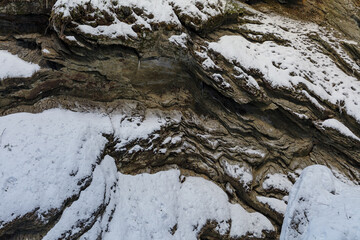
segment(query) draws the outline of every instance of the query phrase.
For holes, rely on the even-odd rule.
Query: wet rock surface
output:
[[[340,5],[343,1],[337,0],[320,3],[316,1],[293,2],[282,5],[274,1],[252,3],[252,7],[238,2],[218,1],[215,5],[197,6],[197,15],[187,14],[174,2],[168,5],[178,22],[155,21],[158,16],[145,9],[119,5],[114,1],[102,12],[90,3],[59,11],[65,6],[53,1],[3,1],[0,6],[0,50],[6,50],[26,61],[38,64],[42,68],[29,78],[6,78],[0,81],[0,111],[2,116],[20,112],[36,113],[59,107],[79,112],[123,113],[129,117],[125,121],[143,123],[149,114],[160,116],[167,122],[144,139],[136,138],[124,143],[112,131],[103,133],[107,141],[98,158],[101,163],[107,154],[114,159],[117,171],[126,174],[155,173],[176,168],[186,177],[202,177],[214,183],[226,192],[230,202],[240,204],[246,211],[262,213],[275,228],[264,232],[261,236],[246,235],[235,237],[228,233],[220,233],[211,218],[198,232],[198,239],[278,239],[284,215],[282,210],[271,204],[275,201],[283,207],[292,185],[305,167],[315,164],[324,165],[359,185],[360,179],[360,132],[357,102],[346,95],[344,82],[332,82],[331,75],[325,73],[319,86],[329,95],[320,95],[312,84],[316,76],[302,66],[286,75],[304,77],[297,83],[275,85],[271,75],[255,62],[249,66],[239,58],[232,58],[215,47],[227,36],[237,36],[250,50],[253,43],[260,49],[267,44],[274,45],[274,52],[263,52],[261,56],[270,58],[279,49],[302,49],[304,53],[319,52],[320,58],[308,60],[320,70],[330,64],[338,69],[335,74],[342,74],[356,83],[360,80],[359,48],[358,5],[357,1],[348,1],[349,5]],[[64,200],[63,204],[40,218],[38,209],[7,222],[0,221],[0,239],[41,239],[54,227],[66,210],[80,198],[80,194],[91,186],[89,179],[79,191]],[[104,217],[111,200],[104,199],[88,219],[79,220],[78,225],[57,238],[61,239],[76,239],[86,234],[97,221]],[[106,26],[119,23],[131,24],[130,35],[106,35]],[[329,119],[335,119],[354,135],[325,123]],[[287,69],[284,63],[273,61],[273,65],[280,75]],[[103,32],[84,32],[80,25],[103,29]],[[352,86],[355,96],[360,90],[357,85]],[[237,54],[252,59],[246,51]],[[311,24],[321,24],[319,28],[310,29]],[[309,16],[310,23],[298,22]],[[330,59],[324,65],[319,59]],[[148,21],[149,27],[139,19]],[[336,20],[345,16],[344,21]],[[203,13],[207,20],[202,19]]]

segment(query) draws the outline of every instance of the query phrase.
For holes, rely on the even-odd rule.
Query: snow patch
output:
[[[318,165],[314,165],[304,169],[300,177],[294,186],[290,193],[288,206],[285,215],[280,238],[281,240],[294,239],[324,239],[328,240],[349,239],[360,239],[360,210],[359,206],[360,196],[360,187],[346,184],[335,178],[330,169],[324,166]]]
[[[292,182],[290,181],[286,175],[277,173],[275,174],[268,174],[262,185],[262,188],[265,190],[269,190],[273,189],[278,190],[289,193],[290,191],[293,186]]]
[[[44,48],[43,50],[42,48],[42,52],[45,54],[50,54],[50,51],[48,49]]]
[[[40,66],[36,64],[24,61],[16,55],[14,55],[5,50],[0,50],[0,80],[2,80],[8,78],[25,78],[30,77],[36,72],[40,70]]]
[[[281,200],[274,198],[269,197],[257,196],[257,199],[259,202],[269,206],[269,208],[283,215],[285,214],[286,208],[287,206],[285,202]]]
[[[170,42],[175,44],[183,48],[187,48],[186,46],[188,39],[188,35],[185,33],[180,34],[182,35],[174,35],[169,38],[169,40]]]
[[[353,132],[342,123],[339,121],[335,119],[328,119],[324,121],[319,124],[323,127],[331,128],[336,130],[342,134],[355,140],[360,141],[360,138],[356,136]]]
[[[225,173],[229,176],[236,179],[247,189],[249,189],[252,183],[253,179],[252,172],[251,174],[251,169],[247,168],[243,166],[232,164],[229,163],[225,160],[223,160],[222,163]]]
[[[216,69],[220,69],[208,55],[206,52],[201,52],[195,51],[196,56],[197,55],[203,59],[204,59],[202,63],[202,67],[206,70]]]

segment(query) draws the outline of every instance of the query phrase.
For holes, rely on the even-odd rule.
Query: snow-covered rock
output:
[[[148,115],[144,118],[130,118],[120,114],[81,113],[58,109],[53,109],[38,114],[20,113],[0,117],[0,232],[15,222],[23,220],[37,222],[37,227],[43,227],[58,213],[61,217],[43,239],[76,238],[82,236],[82,239],[95,239],[100,236],[104,239],[115,239],[120,236],[125,239],[137,239],[151,237],[158,239],[196,239],[202,228],[211,221],[216,223],[216,230],[219,235],[229,234],[234,237],[243,237],[247,236],[262,237],[275,230],[270,221],[260,213],[246,211],[240,204],[231,204],[225,192],[214,183],[199,177],[182,177],[179,170],[164,171],[154,174],[125,175],[118,172],[114,159],[108,156],[101,160],[101,155],[108,140],[102,134],[112,134],[121,148],[136,140],[146,139],[153,132],[160,129],[167,122],[160,117]],[[182,139],[178,136],[172,138],[174,143]]]
[[[264,190],[275,190],[287,193],[289,193],[293,185],[286,175],[277,173],[275,174],[267,174],[263,183],[262,186]]]
[[[216,231],[221,235],[230,232],[230,236],[235,237],[253,236],[258,237],[263,236],[263,231],[273,231],[274,229],[270,221],[260,213],[249,213],[238,204],[232,204],[228,202],[228,198],[224,191],[215,184],[202,178],[196,177],[186,177],[184,182],[180,181],[180,170],[171,170],[150,174],[140,174],[135,176],[119,174],[116,190],[116,194],[112,196],[112,201],[108,206],[104,214],[104,219],[108,219],[111,214],[112,218],[110,222],[100,220],[81,239],[95,239],[99,236],[103,239],[116,239],[120,236],[124,239],[142,239],[146,238],[163,239],[196,239],[203,226],[209,221],[216,221]]]
[[[130,142],[146,138],[167,122],[160,117],[149,115],[144,118],[129,118],[121,114],[114,114],[110,116],[98,113],[79,113],[58,109],[53,109],[38,114],[20,113],[0,117],[0,193],[1,197],[0,206],[0,230],[8,224],[23,217],[27,214],[34,212],[35,218],[39,220],[41,224],[46,224],[55,213],[63,208],[66,201],[79,195],[80,191],[92,181],[92,186],[94,185],[93,174],[102,174],[97,170],[93,173],[103,149],[108,141],[102,134],[113,134],[120,148]],[[98,186],[106,184],[99,181]]]
[[[35,216],[43,223],[47,223],[52,214],[46,214],[52,210],[59,211],[66,200],[78,195],[81,190],[91,180],[93,169],[107,141],[100,133],[111,133],[112,129],[110,119],[103,115],[75,113],[70,111],[56,110],[51,110],[38,114],[21,113],[0,117],[0,229],[18,218],[23,218],[27,213],[35,212]]]
[[[355,38],[357,26],[341,32],[326,25],[329,16],[340,9],[325,10],[329,2],[345,2],[345,0],[321,1],[300,1],[283,16],[283,7],[276,9],[276,1],[270,5],[263,1],[251,6],[228,0],[58,0],[50,14],[50,8],[45,12],[19,11],[23,8],[35,9],[44,4],[52,6],[56,0],[40,1],[17,0],[0,2],[0,11],[16,6],[17,11],[2,12],[1,19],[15,19],[5,23],[8,35],[1,36],[0,47],[41,65],[41,71],[27,78],[8,78],[0,82],[0,116],[18,112],[36,112],[60,106],[76,111],[97,113],[78,113],[62,110],[53,110],[34,115],[23,113],[0,117],[0,238],[34,238],[26,235],[39,234],[47,238],[92,239],[100,235],[103,239],[149,237],[166,239],[219,238],[249,238],[272,239],[279,237],[289,192],[300,174],[297,170],[316,163],[331,166],[339,172],[334,175],[359,181],[359,105],[359,38]],[[339,28],[357,12],[340,10],[344,20],[332,26]],[[290,19],[304,19],[303,11],[314,10],[308,22]],[[355,0],[351,0],[341,6],[349,9]],[[240,8],[232,7],[231,2],[239,4]],[[319,19],[314,20],[315,13],[320,13]],[[177,111],[176,117],[168,112]]]
[[[319,165],[314,165],[304,169],[300,177],[295,184],[290,194],[284,221],[282,227],[280,240],[295,239],[307,240],[324,239],[329,240],[350,239],[354,240],[360,238],[360,209],[359,205],[360,199],[360,187],[356,185],[345,183],[335,177],[329,168]]]
[[[188,27],[198,31],[202,30],[207,27],[216,26],[223,21],[220,17],[231,15],[231,11],[234,7],[232,2],[225,0],[143,0],[131,0],[121,1],[101,0],[97,1],[83,0],[58,0],[55,4],[53,10],[53,22],[56,29],[60,32],[64,23],[71,22],[74,30],[82,34],[87,34],[94,37],[105,37],[111,39],[121,38],[126,40],[144,38],[150,33],[164,27],[168,30],[184,31],[183,24]],[[84,17],[80,12],[85,13]]]
[[[298,39],[293,40],[295,46],[283,46],[271,41],[266,41],[262,43],[254,43],[239,35],[222,36],[219,41],[209,43],[209,48],[216,52],[221,53],[228,61],[238,63],[248,71],[257,70],[264,76],[264,80],[274,88],[286,88],[296,92],[303,93],[297,89],[304,85],[308,91],[324,101],[328,101],[335,105],[344,102],[344,110],[350,115],[360,122],[360,105],[356,102],[360,95],[360,82],[354,77],[348,75],[340,69],[330,57],[318,51],[310,53],[302,51],[302,47],[296,46]],[[316,45],[304,42],[303,45],[316,48]],[[353,66],[358,66],[354,62]]]

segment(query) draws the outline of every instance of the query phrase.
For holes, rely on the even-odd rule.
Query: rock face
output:
[[[1,195],[7,200],[22,194],[34,202],[21,209],[14,205],[0,216],[0,239],[114,239],[112,229],[133,229],[135,235],[125,235],[130,239],[148,239],[150,235],[156,239],[250,239],[279,239],[289,191],[304,168],[317,163],[329,167],[337,177],[348,178],[356,184],[360,184],[360,52],[359,1],[297,1],[282,5],[274,1],[255,3],[251,6],[235,1],[218,0],[114,1],[32,1],[18,0],[0,2],[0,48],[41,67],[33,75],[24,77],[17,72],[0,80],[0,145],[0,165],[5,169],[0,176]],[[168,231],[162,235],[150,226],[139,235],[135,234],[138,230],[137,219],[144,219],[143,226],[148,226],[145,212],[154,215],[166,204],[170,217],[158,218]],[[164,200],[140,186],[144,197],[156,207],[141,211],[136,206],[147,208],[147,202],[141,202],[141,193],[128,194],[123,188],[128,185],[137,188],[139,181],[169,197]],[[53,190],[39,196],[42,188],[55,189],[59,187],[70,186],[57,194]],[[70,112],[42,111],[58,107],[78,112],[79,116]],[[191,215],[192,223],[180,210],[185,209],[198,209]],[[170,204],[175,194],[183,201],[174,206]],[[34,129],[18,139],[11,137],[22,135],[20,129]],[[30,181],[36,191],[20,188]],[[123,199],[124,195],[137,200],[130,205]],[[135,214],[135,220],[120,218],[125,214]],[[49,182],[37,177],[42,173],[49,174]],[[201,206],[221,210],[208,213]],[[36,162],[38,172],[28,174]],[[218,203],[211,198],[202,196],[221,196]],[[242,219],[252,219],[253,228]],[[32,117],[18,112],[38,113]],[[125,204],[134,212],[121,210]],[[197,198],[188,198],[198,192],[203,193]],[[19,167],[23,169],[17,175],[12,173]],[[12,158],[17,164],[8,166]],[[153,172],[160,180],[151,177]],[[97,112],[97,116],[85,112]],[[0,210],[8,207],[5,203]]]

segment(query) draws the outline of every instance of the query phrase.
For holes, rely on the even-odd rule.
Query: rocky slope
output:
[[[279,239],[289,192],[303,169],[310,165],[319,164],[327,166],[337,178],[359,185],[360,149],[360,48],[359,1],[290,1],[285,5],[272,1],[242,3],[237,1],[216,0],[118,1],[37,1],[14,0],[0,2],[0,63],[7,68],[0,68],[0,145],[1,189],[0,239],[112,239],[120,235],[127,239]],[[7,60],[16,56],[34,65],[26,65],[20,60]],[[67,110],[46,110],[60,107]],[[20,112],[39,113],[34,115]]]

